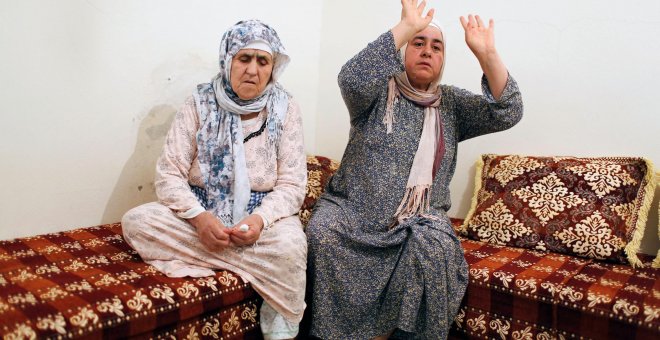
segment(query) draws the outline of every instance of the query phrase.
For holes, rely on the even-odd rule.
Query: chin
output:
[[[417,79],[426,81],[428,79],[432,79],[433,77],[433,73],[426,69],[420,69],[422,70],[417,70],[416,75],[416,77]]]
[[[254,98],[257,97],[257,96],[259,92],[257,91],[251,90],[247,90],[249,91],[244,91],[238,92],[236,93],[240,99],[245,100],[249,100]]]

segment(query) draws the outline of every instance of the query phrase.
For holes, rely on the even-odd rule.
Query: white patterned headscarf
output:
[[[277,81],[289,62],[289,58],[275,30],[258,20],[240,21],[225,32],[220,45],[219,58],[220,71],[209,83],[199,84],[193,94],[199,114],[200,128],[197,133],[198,157],[207,195],[208,209],[226,225],[230,226],[238,222],[247,215],[247,207],[250,197],[250,187],[243,145],[243,135],[240,115],[258,112],[266,107],[267,113],[266,123],[268,150],[277,149],[288,107],[289,95]],[[243,48],[260,45],[270,49],[273,60],[273,69],[271,79],[261,94],[255,98],[243,101],[232,89],[230,80],[232,59]]]

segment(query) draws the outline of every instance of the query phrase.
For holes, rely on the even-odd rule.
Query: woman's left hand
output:
[[[478,15],[474,16],[470,14],[467,19],[461,16],[460,21],[465,31],[465,39],[468,46],[478,59],[486,58],[489,54],[496,53],[494,38],[494,20],[490,18],[488,27],[486,27],[483,21]]]
[[[499,100],[505,88],[508,77],[508,72],[495,47],[494,36],[494,22],[491,18],[487,28],[479,16],[468,15],[468,20],[461,16],[460,20],[465,32],[465,39],[468,46],[477,58],[486,77],[490,91],[496,100]]]
[[[263,220],[259,215],[255,214],[251,214],[236,224],[231,228],[225,229],[229,235],[230,239],[232,245],[239,246],[245,246],[254,244],[260,236],[261,232],[263,228]],[[240,230],[240,226],[244,224],[248,226],[248,230],[244,231]]]

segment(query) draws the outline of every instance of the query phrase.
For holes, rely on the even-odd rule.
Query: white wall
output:
[[[453,216],[464,217],[468,211],[473,190],[474,162],[481,153],[594,156],[613,155],[642,156],[651,159],[660,169],[660,117],[657,103],[660,51],[660,20],[660,2],[652,0],[624,2],[616,1],[533,1],[511,0],[445,1],[430,0],[428,5],[436,8],[436,19],[443,25],[447,38],[446,68],[443,82],[479,92],[481,71],[476,60],[465,44],[459,17],[471,13],[495,19],[497,48],[522,91],[526,114],[517,126],[506,132],[480,137],[460,144],[456,172],[451,185],[453,207],[449,213]],[[349,129],[348,115],[340,96],[336,81],[337,73],[345,61],[397,22],[400,14],[400,1],[325,1],[322,31],[320,87],[317,123],[317,152],[337,158],[341,157],[346,143]],[[654,255],[660,244],[658,237],[658,202],[655,198],[642,249]]]
[[[346,60],[398,21],[401,6],[399,0],[298,0],[194,1],[120,0],[4,1],[0,1],[0,97],[2,103],[0,131],[0,239],[29,235],[115,221],[129,208],[153,199],[153,168],[172,116],[197,83],[208,81],[217,71],[217,44],[226,28],[243,18],[261,18],[277,30],[293,59],[281,82],[296,96],[303,109],[307,151],[340,159],[348,136],[348,117],[336,84],[337,71]],[[508,0],[430,1],[448,36],[445,82],[479,92],[480,67],[465,45],[458,17],[471,12],[495,18],[497,43],[503,59],[520,84],[525,102],[525,117],[513,130],[461,143],[456,173],[451,186],[454,205],[449,214],[462,217],[467,213],[473,184],[474,161],[481,152],[545,155],[634,155],[648,157],[660,166],[659,120],[655,96],[660,69],[656,64],[660,57],[660,3],[654,0],[630,1],[535,1]],[[648,253],[658,249],[657,214],[652,213],[643,246]],[[657,197],[652,208],[658,209]]]
[[[241,19],[258,18],[275,27],[293,59],[282,79],[285,87],[295,94],[302,108],[307,146],[313,148],[317,94],[322,2],[298,0],[223,1],[203,0],[182,1],[142,0],[65,0],[59,1],[35,0],[3,1],[0,6],[0,96],[2,121],[0,128],[0,239],[4,239],[118,221],[126,210],[141,203],[155,199],[153,184],[155,161],[174,113],[198,83],[209,81],[217,72],[217,52],[222,32]]]

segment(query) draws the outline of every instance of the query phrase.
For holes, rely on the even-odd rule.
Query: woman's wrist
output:
[[[390,30],[393,36],[396,48],[398,51],[404,45],[413,37],[416,32],[414,26],[404,21],[400,21],[399,23]]]
[[[261,215],[257,213],[254,213],[254,214],[257,218],[257,224],[260,228],[260,233],[265,228],[267,224],[267,220]]]
[[[202,221],[206,219],[210,216],[212,217],[211,213],[207,211],[204,211],[191,218],[186,219],[191,225],[197,229],[199,226],[203,224]]]
[[[181,212],[177,212],[177,215],[181,218],[186,219],[188,220],[196,217],[206,211],[201,205],[192,208],[188,210]]]
[[[488,50],[475,55],[482,68],[486,68],[491,67],[500,63],[501,63],[501,59],[499,55],[499,54],[495,48]]]

